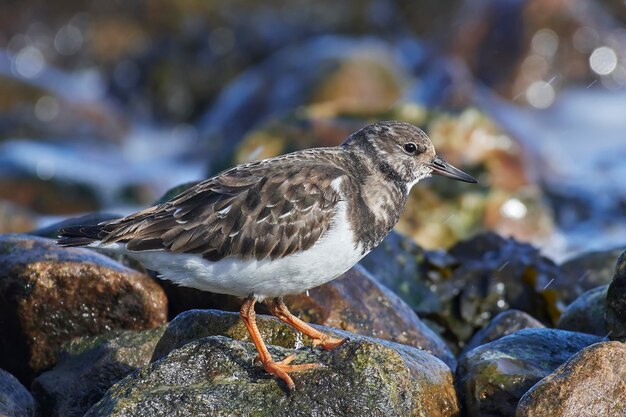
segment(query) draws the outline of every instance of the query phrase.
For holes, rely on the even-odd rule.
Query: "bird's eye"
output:
[[[411,142],[412,143],[405,143],[403,147],[405,152],[406,152],[409,154],[414,154],[417,150],[417,146],[416,144]]]

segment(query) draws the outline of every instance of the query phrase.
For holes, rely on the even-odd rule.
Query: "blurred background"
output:
[[[398,229],[426,248],[444,248],[479,231],[490,230],[537,245],[557,261],[584,250],[603,249],[626,244],[626,6],[622,0],[447,0],[258,1],[244,0],[21,1],[3,0],[0,15],[0,232],[25,232],[68,217],[96,211],[125,214],[153,203],[172,187],[204,178],[234,164],[309,147],[335,145],[353,131],[376,120],[403,119],[424,128],[446,159],[480,179],[479,187],[433,179],[416,187]]]

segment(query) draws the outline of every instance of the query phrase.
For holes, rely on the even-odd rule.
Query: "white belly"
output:
[[[191,254],[173,253],[162,250],[140,251],[142,252],[127,251],[124,244],[90,245],[96,248],[126,254],[136,259],[149,269],[159,272],[160,276],[180,285],[217,293],[246,297],[252,294],[259,299],[268,298],[300,293],[334,279],[349,269],[364,256],[360,247],[355,248],[353,234],[346,220],[346,208],[343,202],[338,205],[338,210],[333,224],[314,246],[307,250],[274,260],[242,260],[231,257],[215,262],[208,261],[197,255]]]

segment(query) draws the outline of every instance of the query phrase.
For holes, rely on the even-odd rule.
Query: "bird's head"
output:
[[[363,152],[373,162],[377,169],[385,175],[395,180],[406,184],[409,189],[421,179],[434,175],[440,175],[464,182],[477,183],[476,179],[453,166],[437,155],[430,139],[422,130],[409,123],[396,121],[384,121],[367,126],[349,137],[342,146]]]

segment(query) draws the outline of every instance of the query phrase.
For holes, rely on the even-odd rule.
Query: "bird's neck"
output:
[[[364,252],[368,252],[381,242],[387,234],[391,231],[398,221],[406,203],[408,195],[408,188],[405,183],[389,178],[374,162],[356,158],[352,165],[354,172],[353,190],[348,191],[353,198],[348,198],[347,214],[354,228],[354,233],[362,243]]]

